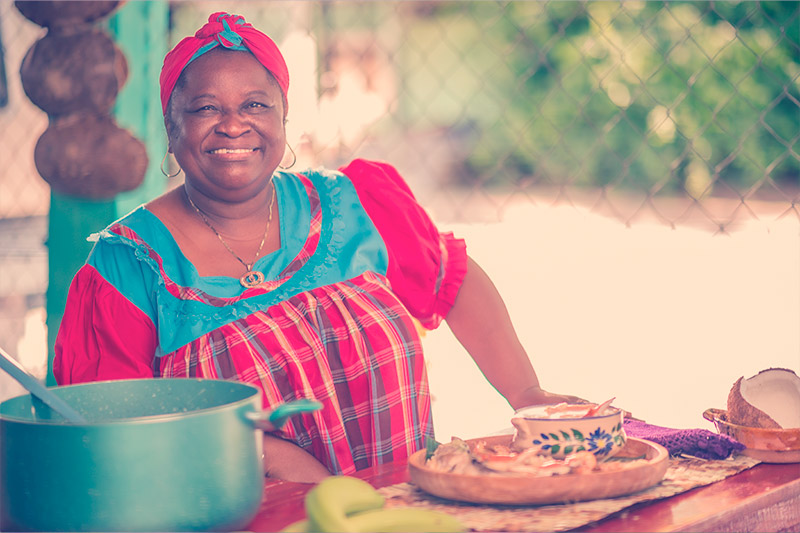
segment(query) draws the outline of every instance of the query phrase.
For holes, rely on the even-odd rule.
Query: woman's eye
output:
[[[272,107],[268,105],[260,102],[249,102],[246,107],[250,109],[266,109],[270,107]]]
[[[214,106],[209,104],[210,105],[207,105],[201,106],[196,109],[195,108],[195,112],[213,111],[215,108]]]

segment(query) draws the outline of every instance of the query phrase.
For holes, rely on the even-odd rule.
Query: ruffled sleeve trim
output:
[[[467,259],[466,244],[464,240],[457,238],[451,233],[442,233],[440,240],[440,244],[442,251],[442,264],[443,276],[437,294],[432,315],[426,319],[420,319],[421,324],[427,329],[432,330],[439,326],[453,306],[467,271]]]

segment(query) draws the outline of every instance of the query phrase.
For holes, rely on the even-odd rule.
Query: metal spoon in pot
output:
[[[73,424],[82,424],[86,423],[86,419],[62,399],[42,384],[34,377],[27,372],[20,364],[0,347],[0,367],[15,379],[36,398],[42,401],[65,418],[69,422]]]

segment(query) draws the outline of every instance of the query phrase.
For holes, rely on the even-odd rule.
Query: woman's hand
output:
[[[264,449],[263,464],[265,475],[283,480],[306,483],[316,483],[331,475],[327,468],[314,457],[294,443],[265,432],[263,439]]]
[[[516,410],[535,405],[556,404],[565,402],[571,404],[576,404],[591,403],[577,396],[553,393],[543,390],[541,387],[535,386],[524,390],[522,393],[507,399],[512,407]]]

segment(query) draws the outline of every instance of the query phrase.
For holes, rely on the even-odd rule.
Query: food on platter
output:
[[[518,410],[514,416],[529,418],[554,419],[577,418],[584,418],[592,416],[604,416],[610,413],[618,410],[610,406],[610,402],[605,402],[601,404],[585,403],[587,404],[571,404],[565,402],[553,405],[546,405],[529,407]]]
[[[792,370],[780,368],[769,368],[747,379],[742,376],[735,382],[729,393],[727,402],[729,422],[742,426],[760,428],[800,428],[800,378]]]
[[[429,461],[438,448],[431,446],[427,449],[416,452],[409,458],[409,473],[411,482],[425,492],[442,498],[473,503],[515,505],[550,504],[591,500],[614,497],[636,492],[656,484],[663,478],[669,463],[669,452],[663,447],[650,441],[629,437],[620,452],[612,459],[597,459],[600,470],[594,469],[587,473],[544,475],[514,472],[494,472],[477,468],[478,473],[461,473],[434,469]],[[510,450],[509,455],[516,453],[511,446],[511,435],[497,435],[465,440],[470,450],[488,449],[494,453],[501,450]],[[471,465],[473,459],[462,451],[455,451],[454,463],[459,464],[466,458]],[[441,443],[438,447],[449,446]],[[445,454],[446,447],[440,453]]]
[[[432,470],[454,474],[504,476],[527,476],[542,477],[575,474],[586,474],[619,471],[640,466],[648,461],[645,457],[599,460],[593,452],[583,450],[567,454],[562,458],[556,458],[540,447],[530,447],[518,452],[507,445],[496,443],[490,444],[483,440],[473,441],[472,446],[461,438],[453,437],[450,443],[440,444],[427,459],[425,465]]]

